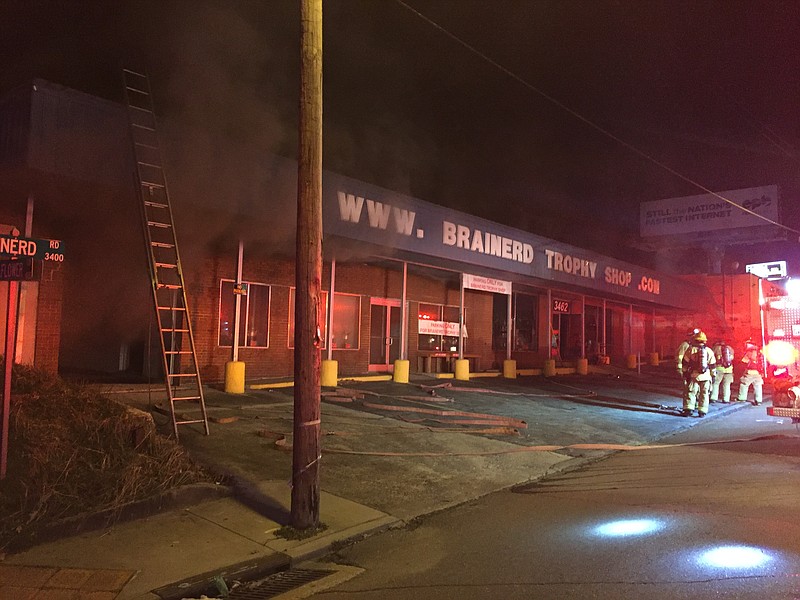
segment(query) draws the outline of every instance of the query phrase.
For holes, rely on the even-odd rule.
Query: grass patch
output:
[[[147,414],[131,410],[80,385],[71,383],[34,369],[15,365],[12,376],[8,469],[6,480],[0,480],[0,550],[20,539],[36,539],[36,531],[60,521],[104,511],[121,510],[126,504],[150,498],[178,486],[212,480],[190,458],[184,449],[172,440],[157,434]]]
[[[328,529],[327,524],[320,523],[315,527],[301,530],[290,526],[284,526],[275,531],[275,536],[288,540],[303,540],[308,539]]]

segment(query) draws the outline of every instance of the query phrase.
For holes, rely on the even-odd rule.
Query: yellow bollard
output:
[[[409,360],[395,360],[394,362],[393,381],[399,383],[409,383]]]
[[[556,375],[556,361],[552,359],[544,360],[543,366],[542,373],[545,377],[551,377]]]
[[[245,389],[245,363],[241,361],[228,361],[225,366],[225,371],[224,390],[226,393],[239,394],[244,393]]]
[[[582,375],[588,375],[588,359],[584,358],[581,358],[577,360],[576,366],[576,370],[577,374]]]
[[[469,359],[456,359],[455,362],[455,376],[454,374],[456,380],[469,381]]]
[[[516,360],[509,359],[503,361],[503,377],[506,378],[513,379],[517,377],[517,364]]]
[[[332,360],[322,360],[321,366],[320,385],[323,387],[336,387],[338,384],[338,361]]]
[[[660,363],[659,354],[658,352],[654,352],[649,354],[649,365],[652,366],[658,366]]]
[[[626,365],[628,369],[637,369],[638,363],[637,359],[637,355],[633,354],[629,354],[626,358]]]

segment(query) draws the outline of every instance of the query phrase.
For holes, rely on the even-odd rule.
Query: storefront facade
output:
[[[470,371],[501,370],[505,359],[514,359],[520,369],[538,368],[549,358],[567,366],[579,359],[625,364],[631,354],[644,361],[649,354],[670,355],[684,334],[682,322],[690,317],[693,307],[711,302],[704,287],[683,280],[439,206],[335,174],[325,172],[323,187],[324,247],[323,307],[320,319],[322,358],[337,361],[341,376],[392,371],[396,359],[408,359],[411,372],[452,371],[455,358],[468,359]],[[291,377],[293,360],[294,261],[290,256],[250,259],[245,245],[242,282],[248,286],[241,310],[238,359],[247,365],[247,379]],[[207,381],[221,380],[231,352],[236,256],[212,256],[191,277],[190,289],[199,357]]]

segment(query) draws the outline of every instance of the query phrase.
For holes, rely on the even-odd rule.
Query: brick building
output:
[[[705,320],[721,322],[719,306],[701,285],[443,207],[326,171],[323,180],[325,306],[320,315],[323,357],[338,361],[340,375],[392,370],[396,358],[408,358],[411,371],[448,370],[460,350],[472,370],[501,369],[509,355],[521,369],[540,367],[546,359],[567,363],[604,356],[623,364],[628,356],[672,353],[683,335],[686,321],[696,320],[692,307],[709,306]],[[66,251],[64,265],[46,266],[35,303],[35,341],[22,360],[52,369],[117,377],[155,376],[160,361],[139,212],[124,107],[105,100],[39,80],[8,94],[0,106],[0,158],[3,223],[23,228],[28,197],[35,201],[33,236],[64,240]],[[205,381],[220,381],[231,355],[233,313],[238,243],[244,244],[242,281],[248,284],[242,300],[239,360],[246,363],[248,380],[292,376],[294,275],[293,243],[296,167],[292,161],[254,155],[225,176],[238,182],[237,195],[201,197],[221,175],[210,168],[190,173],[165,158],[200,369]]]

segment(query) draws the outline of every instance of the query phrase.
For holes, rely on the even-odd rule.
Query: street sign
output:
[[[18,260],[0,260],[0,281],[29,281],[38,279],[39,269],[36,269],[36,260],[29,258],[25,258]]]
[[[15,257],[26,257],[39,260],[58,262],[63,262],[64,258],[64,245],[62,241],[58,240],[26,238],[22,237],[6,235],[0,235],[0,255],[7,255]]]

